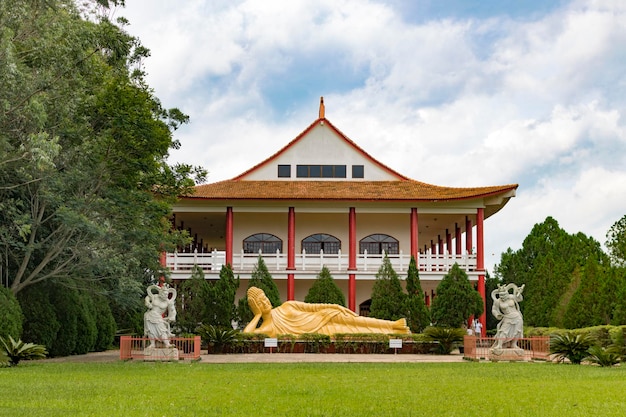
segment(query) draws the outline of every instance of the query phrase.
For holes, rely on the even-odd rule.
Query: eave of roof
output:
[[[197,186],[194,194],[184,198],[215,200],[295,200],[340,201],[410,201],[429,202],[463,200],[482,198],[503,194],[517,189],[518,184],[512,184],[497,186],[462,188],[437,186],[413,180],[385,181],[317,181],[313,180],[297,181],[249,181],[228,180],[219,182]]]

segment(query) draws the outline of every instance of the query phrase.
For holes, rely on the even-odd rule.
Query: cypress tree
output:
[[[309,290],[304,300],[306,303],[324,303],[337,304],[345,307],[345,296],[339,287],[338,287],[326,266],[324,266],[318,275],[317,278]]]
[[[281,304],[279,291],[271,275],[268,270],[263,258],[259,256],[247,288],[253,287],[257,287],[263,290],[274,308]],[[238,301],[238,320],[240,325],[243,325],[249,322],[253,318],[253,314],[249,307],[247,294]]]
[[[178,290],[176,302],[177,315],[175,325],[184,333],[194,333],[197,327],[206,318],[208,305],[210,301],[208,298],[209,292],[209,285],[205,279],[204,273],[198,265],[194,265],[190,278],[182,283]]]
[[[376,279],[372,291],[372,301],[370,309],[370,316],[377,318],[389,320],[396,320],[405,317],[406,296],[403,290],[397,274],[393,268],[388,257],[385,255],[382,263],[376,275]]]
[[[430,313],[424,301],[424,294],[421,285],[417,266],[415,258],[411,255],[411,260],[409,266],[406,281],[406,289],[407,293],[406,302],[406,315],[408,324],[412,332],[416,333],[420,333],[424,328],[430,324]]]
[[[465,324],[471,315],[479,316],[483,311],[483,302],[481,296],[472,286],[465,271],[461,269],[456,262],[439,284],[436,291],[436,296],[432,303],[431,312],[431,316],[434,323],[438,326],[460,328]]]
[[[206,323],[226,328],[232,328],[232,322],[236,317],[235,296],[240,284],[239,277],[235,278],[234,273],[230,265],[223,265],[220,271],[219,280],[209,286],[209,302],[207,310],[207,319]]]

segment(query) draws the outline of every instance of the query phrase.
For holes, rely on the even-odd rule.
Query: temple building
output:
[[[189,278],[191,267],[196,264],[202,267],[207,279],[218,279],[221,266],[229,263],[242,281],[237,298],[243,297],[251,274],[259,256],[263,258],[281,293],[281,300],[303,300],[322,267],[326,266],[346,297],[349,309],[363,315],[368,315],[371,290],[383,256],[387,255],[400,278],[405,279],[411,255],[417,260],[426,304],[431,302],[438,284],[454,263],[460,264],[485,300],[484,221],[499,211],[516,192],[518,184],[465,188],[437,186],[410,179],[376,160],[345,135],[326,118],[322,98],[318,118],[294,139],[276,153],[232,179],[198,186],[192,196],[183,198],[174,206],[174,227],[188,230],[193,239],[191,246],[166,255],[165,260],[174,280]]]

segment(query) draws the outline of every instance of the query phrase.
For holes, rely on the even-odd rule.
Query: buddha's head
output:
[[[247,292],[249,306],[254,314],[261,314],[268,313],[272,308],[271,302],[267,297],[262,289],[255,287],[250,287]]]

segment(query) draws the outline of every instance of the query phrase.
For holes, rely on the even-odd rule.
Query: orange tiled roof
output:
[[[464,188],[446,187],[437,186],[413,180],[389,181],[313,181],[309,180],[295,181],[251,181],[228,180],[195,187],[195,193],[189,198],[220,200],[224,199],[245,200],[288,200],[367,201],[421,201],[425,202],[459,200],[478,198],[502,194],[516,189],[519,185],[513,184],[498,186]]]

